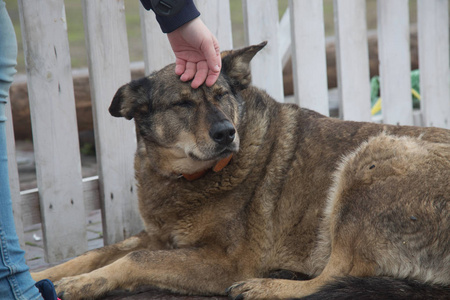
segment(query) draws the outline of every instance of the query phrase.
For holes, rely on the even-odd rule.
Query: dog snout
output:
[[[224,146],[228,145],[234,141],[236,131],[233,125],[229,121],[225,120],[226,121],[222,121],[214,123],[211,128],[209,134],[212,139],[217,143]]]

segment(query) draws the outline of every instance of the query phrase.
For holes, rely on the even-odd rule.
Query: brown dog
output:
[[[139,207],[146,230],[120,243],[91,251],[71,261],[33,275],[35,279],[49,278],[56,281],[57,290],[66,299],[97,298],[114,289],[132,289],[141,285],[151,285],[180,293],[209,295],[228,294],[235,299],[282,299],[316,294],[317,299],[351,298],[348,292],[362,299],[381,299],[386,292],[391,299],[411,296],[444,298],[449,294],[450,274],[450,131],[442,129],[393,126],[352,122],[329,118],[294,105],[278,103],[264,92],[250,85],[249,61],[264,45],[262,44],[224,53],[222,74],[215,85],[194,90],[177,78],[172,64],[150,76],[122,86],[117,92],[110,107],[112,116],[135,119],[138,143],[135,164],[139,193]],[[262,278],[279,269],[307,274],[312,280],[300,281]]]

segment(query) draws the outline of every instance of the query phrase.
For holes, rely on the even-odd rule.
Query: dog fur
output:
[[[135,120],[138,145],[135,160],[139,207],[145,230],[141,233],[116,244],[88,252],[70,261],[32,275],[36,279],[49,278],[56,282],[56,289],[64,299],[95,299],[114,289],[132,289],[142,285],[151,285],[178,293],[204,295],[228,295],[234,299],[284,299],[320,295],[345,295],[341,299],[352,299],[352,290],[346,286],[365,286],[359,282],[372,283],[379,290],[397,280],[403,284],[412,283],[428,288],[448,295],[450,280],[450,131],[443,129],[385,125],[345,121],[327,117],[295,105],[278,103],[263,91],[252,86],[249,65],[254,55],[265,46],[261,44],[223,53],[223,69],[218,81],[210,88],[203,86],[195,90],[175,76],[173,64],[149,76],[124,85],[117,92],[109,109],[113,116]],[[301,281],[267,278],[272,271],[281,269],[305,274],[312,279]],[[233,154],[230,163],[220,171],[209,170],[219,161]],[[181,175],[206,171],[201,178],[190,181]]]

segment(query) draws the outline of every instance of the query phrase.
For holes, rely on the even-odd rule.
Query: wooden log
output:
[[[28,93],[26,75],[19,74],[15,79],[11,87],[10,92],[11,105],[13,117],[14,134],[15,140],[32,140],[32,134]],[[72,70],[72,72],[77,120],[77,125],[79,132],[89,131],[93,131],[93,119],[91,103],[91,93],[89,81],[89,73],[87,68]],[[145,76],[144,63],[131,63],[131,78],[135,79]],[[82,147],[84,141],[80,136],[80,143]]]

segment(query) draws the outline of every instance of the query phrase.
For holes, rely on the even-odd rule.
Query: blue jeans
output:
[[[26,300],[43,299],[30,275],[28,266],[26,264],[23,250],[21,250],[15,228],[9,184],[7,156],[5,123],[6,119],[5,114],[5,105],[9,95],[9,89],[16,71],[17,43],[14,30],[9,16],[7,12],[4,0],[0,0],[0,299],[21,299]]]

